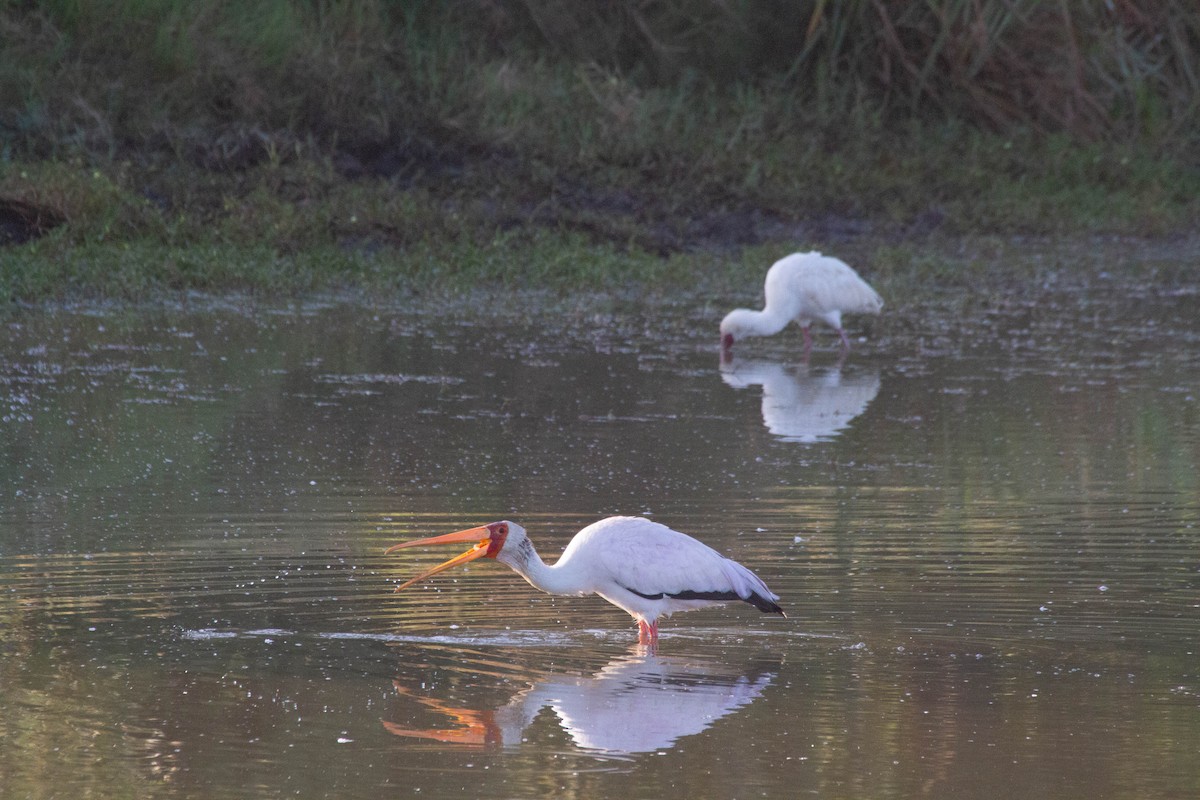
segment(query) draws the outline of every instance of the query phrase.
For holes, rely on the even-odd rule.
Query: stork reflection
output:
[[[839,435],[853,419],[863,413],[880,390],[879,370],[860,368],[845,371],[840,363],[833,367],[813,368],[806,364],[789,365],[763,360],[745,360],[733,357],[720,361],[721,380],[737,390],[762,385],[762,421],[770,433],[786,441],[801,442],[829,441]]]
[[[721,718],[754,701],[770,683],[776,673],[750,667],[740,670],[729,664],[716,664],[696,659],[660,656],[640,646],[608,663],[601,671],[589,676],[553,674],[541,679],[497,709],[467,709],[412,690],[399,681],[393,682],[397,692],[449,718],[446,727],[419,730],[385,720],[382,725],[394,735],[465,745],[480,746],[513,746],[521,744],[522,735],[544,708],[551,708],[574,743],[582,749],[613,754],[630,754],[655,751],[672,746],[677,739],[699,733]]]

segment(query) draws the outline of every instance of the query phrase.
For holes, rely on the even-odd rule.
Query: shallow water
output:
[[[217,305],[139,310],[75,309],[10,318],[0,360],[0,782],[6,797],[319,797],[440,796],[569,797],[1194,797],[1200,789],[1200,296],[1197,287],[1096,283],[1083,288],[1043,286],[1004,301],[892,309],[840,360],[827,332],[806,364],[797,332],[739,345],[732,363],[718,363],[714,330],[721,311],[699,300],[630,308],[557,308],[537,321],[468,304],[448,314],[335,303],[285,309]],[[392,586],[454,553],[435,548],[382,555],[387,544],[507,517],[522,522],[549,561],[582,525],[610,513],[645,514],[700,538],[757,571],[782,598],[786,620],[739,605],[665,619],[657,653],[637,648],[633,621],[603,600],[542,596],[496,563],[470,566],[394,595]]]

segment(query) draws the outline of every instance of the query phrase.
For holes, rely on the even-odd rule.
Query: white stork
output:
[[[841,315],[845,313],[879,314],[884,302],[876,291],[842,260],[813,252],[792,254],[774,263],[767,273],[765,281],[765,305],[763,310],[737,309],[727,314],[720,324],[722,351],[728,353],[737,339],[754,336],[768,336],[780,332],[791,320],[796,320],[803,331],[806,355],[811,348],[810,326],[814,320],[821,320],[837,331],[841,339],[843,352],[851,347],[842,326]]]
[[[551,594],[580,596],[593,593],[630,613],[639,623],[639,644],[655,645],[658,637],[658,617],[741,599],[765,612],[783,614],[776,596],[756,574],[693,538],[647,518],[618,516],[602,519],[578,531],[555,564],[547,565],[538,556],[524,529],[513,522],[501,521],[444,535],[395,544],[385,552],[416,546],[474,541],[472,549],[433,568],[398,586],[396,592],[449,568],[483,557],[495,558],[513,569],[534,587]]]

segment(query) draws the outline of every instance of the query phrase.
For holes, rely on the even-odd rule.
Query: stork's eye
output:
[[[507,534],[508,529],[506,525],[500,525],[497,529],[499,534]]]

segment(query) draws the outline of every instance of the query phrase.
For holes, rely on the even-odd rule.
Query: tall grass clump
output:
[[[846,114],[861,104],[890,119],[949,117],[1002,132],[1018,128],[1091,137],[1178,136],[1195,126],[1200,85],[1200,6],[1175,0],[1118,0],[1084,3],[1019,0],[809,0],[783,4],[766,0],[678,0],[666,3],[573,4],[559,0],[527,0],[522,5],[543,49],[583,62],[600,64],[649,81],[672,83],[692,71],[725,84],[747,82],[788,88],[827,113]]]
[[[1076,3],[1041,0],[802,0],[670,0],[661,3],[461,0],[442,3],[190,0],[45,0],[0,6],[0,121],[6,146],[47,152],[65,144],[107,151],[186,142],[238,166],[234,137],[260,157],[266,141],[277,137],[291,147],[339,142],[364,143],[405,136],[450,137],[538,130],[564,111],[583,118],[575,128],[555,131],[575,138],[575,150],[590,153],[589,137],[621,138],[623,148],[668,147],[671,138],[652,136],[650,122],[668,121],[671,132],[716,109],[735,116],[748,89],[773,99],[765,110],[783,123],[860,119],[946,121],[1003,133],[1021,130],[1128,141],[1146,138],[1193,147],[1200,115],[1200,6],[1169,0]]]

